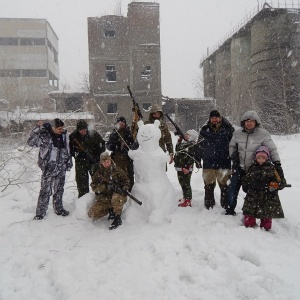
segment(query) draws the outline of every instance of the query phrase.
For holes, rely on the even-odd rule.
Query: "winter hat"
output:
[[[198,140],[198,134],[196,130],[192,129],[190,130],[189,130],[185,133],[188,135],[189,135],[190,139],[189,137],[189,141],[193,142],[197,142]]]
[[[100,163],[101,163],[109,159],[111,159],[111,157],[109,153],[107,152],[103,152],[102,154],[101,152],[100,159]]]
[[[125,118],[121,116],[122,117],[118,117],[117,119],[117,123],[120,122],[122,122],[126,124],[126,119]]]
[[[210,113],[210,118],[215,117],[219,117],[220,119],[221,116],[219,112],[217,111],[219,110],[212,110]]]
[[[51,121],[51,126],[54,128],[62,127],[64,126],[64,122],[58,118],[55,118],[55,119]]]
[[[255,153],[255,157],[257,157],[259,154],[260,156],[263,155],[268,159],[270,158],[270,153],[268,147],[264,146],[260,146],[256,151]]]
[[[86,121],[81,119],[77,122],[77,128],[76,126],[77,130],[87,129],[88,127],[88,125]]]

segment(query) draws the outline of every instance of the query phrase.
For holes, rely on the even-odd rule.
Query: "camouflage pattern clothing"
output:
[[[192,142],[179,142],[176,146],[176,153],[174,158],[174,162],[175,170],[177,171],[177,175],[179,183],[181,186],[183,193],[183,195],[184,199],[188,199],[191,200],[192,198],[192,191],[190,182],[193,169],[194,161],[195,150],[194,143]],[[182,170],[182,168],[190,169],[188,174],[184,174]]]
[[[150,111],[149,116],[149,121],[146,121],[145,124],[153,124],[155,120],[152,115],[155,112],[159,112],[161,113],[161,117],[158,120],[160,121],[160,125],[159,127],[161,131],[161,137],[159,141],[159,144],[161,148],[162,148],[164,152],[168,151],[170,153],[168,154],[173,154],[173,145],[171,135],[167,125],[165,124],[164,120],[164,116],[162,111],[160,107],[156,105],[153,105]]]
[[[63,209],[62,197],[64,192],[65,176],[66,171],[72,169],[72,160],[69,151],[69,139],[66,131],[59,135],[53,133],[50,123],[44,123],[43,125],[35,127],[31,132],[27,144],[32,147],[39,147],[38,166],[42,169],[41,186],[36,211],[36,215],[41,216],[45,216],[48,208],[50,197],[53,192],[53,207],[56,214],[61,213]]]
[[[123,170],[117,167],[112,163],[111,167],[105,168],[101,165],[94,175],[92,181],[91,185],[92,189],[96,194],[96,199],[94,203],[90,209],[88,213],[88,217],[95,219],[101,218],[109,213],[109,209],[112,208],[115,214],[120,216],[123,210],[123,206],[127,200],[127,196],[119,193],[115,191],[111,185],[102,178],[103,176],[108,182],[111,178],[116,181],[126,190],[129,190],[130,182],[128,177]]]
[[[269,161],[268,161],[261,165],[255,162],[250,166],[247,174],[243,177],[242,184],[243,190],[247,193],[244,204],[242,209],[244,215],[250,216],[256,218],[264,219],[269,218],[284,218],[284,214],[283,211],[278,194],[278,190],[273,191],[269,191],[268,187],[271,182],[278,182],[277,178],[275,174],[275,166]]]
[[[112,151],[111,156],[117,167],[121,168],[128,176],[130,180],[130,184],[129,191],[131,191],[134,181],[133,161],[129,158],[128,153],[129,148],[128,147],[132,148],[133,142],[134,142],[132,136],[131,132],[128,126],[123,129],[114,130],[111,134],[107,143],[106,148],[110,151]]]
[[[95,164],[98,164],[99,160],[100,154],[105,151],[105,142],[97,131],[93,130],[94,131],[88,130],[87,131],[86,135],[80,135],[78,128],[70,134],[70,148],[71,154],[75,159],[75,178],[77,185],[78,194],[78,198],[79,198],[89,192],[89,173],[91,178],[95,170]]]

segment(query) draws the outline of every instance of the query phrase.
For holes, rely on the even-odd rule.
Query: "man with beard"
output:
[[[200,130],[200,135],[205,139],[200,143],[201,153],[201,157],[196,157],[197,161],[203,160],[203,172],[202,174],[204,182],[205,194],[204,202],[206,209],[213,208],[215,204],[214,191],[217,181],[221,191],[221,198],[220,203],[222,207],[226,208],[226,198],[231,171],[231,162],[229,154],[229,145],[234,129],[228,120],[221,116],[218,110],[214,110],[210,112],[209,120],[206,125]]]
[[[128,154],[128,150],[132,148],[133,142],[132,135],[130,129],[127,125],[125,118],[121,116],[117,119],[117,123],[116,127],[110,135],[106,147],[108,150],[112,151],[111,156],[116,166],[122,169],[130,179],[130,186],[129,190],[130,192],[134,183],[133,163]]]
[[[151,109],[149,115],[149,121],[145,122],[145,124],[153,124],[155,120],[159,120],[160,121],[160,125],[159,127],[161,131],[161,137],[159,141],[159,144],[161,148],[162,148],[164,152],[168,151],[170,158],[169,164],[171,164],[174,160],[173,149],[173,145],[171,135],[167,126],[164,121],[164,116],[161,108],[156,104],[154,104]]]

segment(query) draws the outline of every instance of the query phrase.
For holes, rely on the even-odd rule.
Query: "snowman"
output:
[[[143,205],[138,207],[135,205],[128,208],[126,219],[130,222],[130,219],[145,219],[152,223],[160,223],[167,219],[170,214],[176,207],[176,194],[166,174],[166,164],[169,160],[169,155],[163,151],[159,145],[159,141],[161,136],[160,125],[160,121],[155,120],[154,124],[148,124],[144,125],[143,121],[138,121],[139,130],[137,136],[139,147],[137,150],[130,150],[128,153],[129,157],[134,161],[134,166],[135,182],[131,193],[143,203]]]

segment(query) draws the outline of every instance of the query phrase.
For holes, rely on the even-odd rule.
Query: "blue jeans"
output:
[[[228,189],[228,196],[227,200],[228,210],[233,211],[235,210],[237,203],[238,194],[240,189],[242,185],[242,179],[246,174],[246,172],[242,169],[239,166],[236,171],[232,174],[230,182]]]

